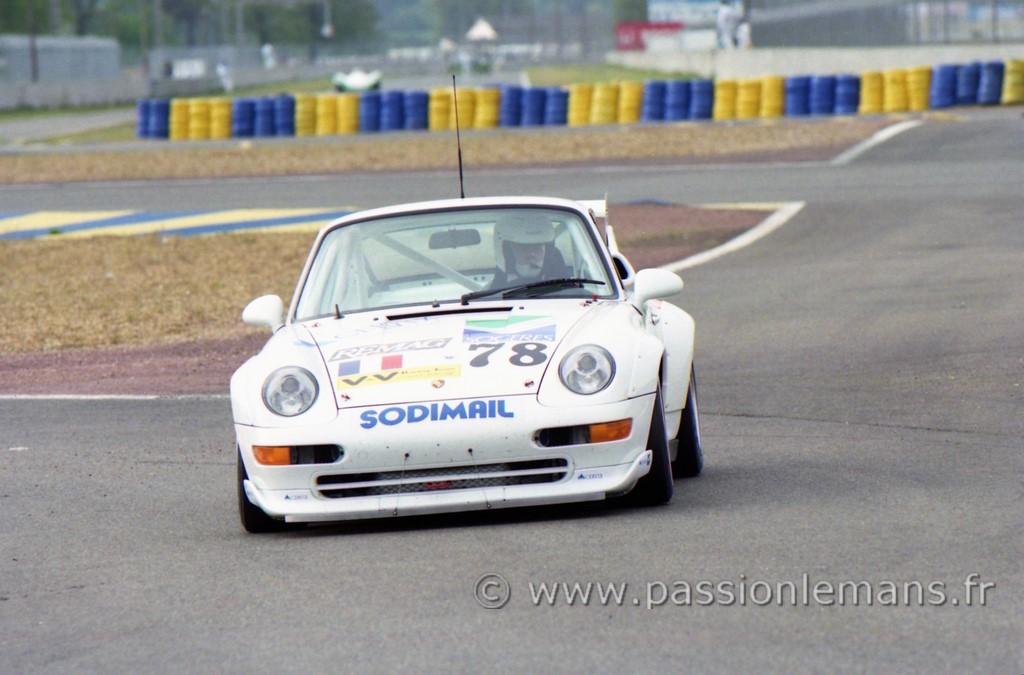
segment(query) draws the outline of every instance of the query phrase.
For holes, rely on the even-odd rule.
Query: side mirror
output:
[[[645,302],[649,300],[669,297],[678,293],[683,289],[683,282],[679,276],[674,273],[663,269],[649,268],[637,272],[635,278],[632,302],[638,309],[642,309]]]
[[[269,327],[273,333],[284,325],[284,308],[282,299],[276,295],[266,295],[255,299],[246,306],[242,313],[242,320],[247,325],[255,327]]]

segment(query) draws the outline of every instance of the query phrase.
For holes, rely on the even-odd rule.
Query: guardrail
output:
[[[913,112],[967,105],[1010,105],[1024,103],[1024,59],[866,71],[859,74],[778,76],[738,79],[650,80],[571,85],[567,87],[523,87],[510,85],[459,89],[457,115],[461,128],[471,129],[647,123],[693,120],[721,120]],[[150,139],[195,140],[284,136],[320,136],[412,130],[435,131],[455,128],[455,98],[449,87],[430,90],[392,90],[357,93],[292,94],[255,98],[141,98],[137,105],[137,137]]]

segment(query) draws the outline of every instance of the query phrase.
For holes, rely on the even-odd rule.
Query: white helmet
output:
[[[509,253],[506,249],[505,242],[524,244],[547,244],[553,242],[555,238],[555,230],[548,217],[541,212],[532,212],[528,210],[511,210],[499,216],[494,229],[495,237],[495,249],[497,264],[500,269],[505,270],[509,261]]]

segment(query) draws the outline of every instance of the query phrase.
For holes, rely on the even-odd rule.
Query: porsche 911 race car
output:
[[[675,478],[699,475],[703,464],[693,364],[695,325],[689,314],[664,300],[683,289],[678,275],[662,269],[634,270],[618,248],[602,202],[512,197],[433,201],[357,212],[331,223],[318,234],[287,312],[279,296],[257,297],[242,313],[246,324],[271,328],[273,334],[260,353],[246,361],[231,377],[231,402],[238,449],[238,498],[242,526],[251,533],[278,530],[290,524],[597,500],[628,494],[638,503],[661,504],[672,499]]]

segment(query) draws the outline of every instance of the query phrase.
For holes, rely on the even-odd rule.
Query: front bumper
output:
[[[652,454],[646,447],[654,395],[606,405],[556,409],[539,406],[533,396],[508,399],[517,419],[450,420],[441,424],[417,425],[415,429],[396,427],[365,430],[358,423],[360,410],[341,411],[337,419],[326,425],[285,429],[236,426],[239,447],[249,478],[243,485],[247,499],[271,516],[291,522],[333,521],[599,500],[629,491],[650,469]],[[542,447],[536,440],[538,430],[592,424],[628,418],[634,420],[630,436],[615,441]],[[343,457],[334,463],[281,466],[259,465],[253,458],[252,445],[310,445],[335,443],[344,449]]]

